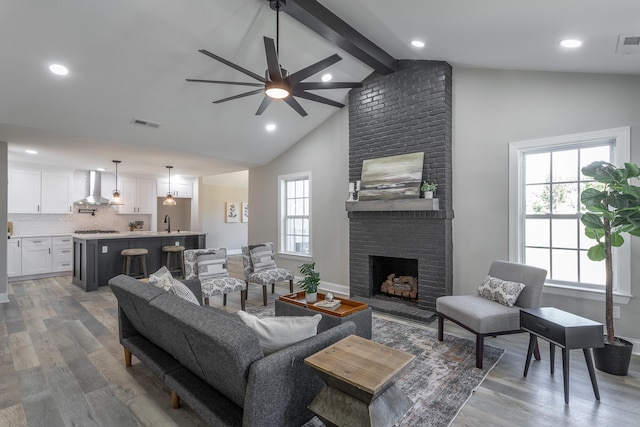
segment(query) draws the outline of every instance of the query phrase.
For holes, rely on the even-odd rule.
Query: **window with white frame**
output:
[[[310,190],[311,172],[287,175],[279,177],[280,187],[280,222],[279,226],[280,242],[280,251],[284,253],[307,256],[311,255],[311,216],[310,211],[311,197]]]
[[[586,237],[580,218],[586,210],[580,201],[581,192],[587,188],[599,185],[581,173],[581,168],[595,161],[604,161],[619,165],[630,160],[630,128],[626,127],[536,140],[510,143],[510,256],[513,261],[543,268],[548,271],[546,286],[597,292],[603,292],[605,280],[605,263],[588,260],[587,251],[596,242]],[[629,244],[615,250],[614,287],[617,294],[628,295],[630,290]]]

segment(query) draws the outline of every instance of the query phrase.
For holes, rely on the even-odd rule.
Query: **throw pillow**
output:
[[[228,276],[226,254],[222,251],[215,253],[205,253],[197,254],[198,278],[202,279],[224,277]]]
[[[162,266],[159,270],[149,275],[149,283],[154,284],[159,281],[162,277],[164,275],[171,272],[165,267],[167,266]]]
[[[259,318],[241,310],[237,312],[241,320],[255,331],[258,336],[264,355],[268,355],[298,342],[317,335],[317,327],[322,317],[320,314],[299,317],[289,316]]]
[[[172,279],[173,283],[169,291],[169,292],[178,296],[179,297],[196,305],[201,305],[197,299],[191,290],[185,285],[181,282],[175,279]]]
[[[250,254],[252,263],[254,268],[254,272],[258,272],[264,270],[272,268],[276,268],[276,266],[270,246],[263,245],[261,246],[256,246],[250,249]]]
[[[507,281],[497,278],[491,276],[487,276],[478,289],[478,295],[484,298],[495,301],[508,307],[513,307],[525,286],[524,284],[515,282]]]
[[[160,279],[152,283],[151,280],[149,283],[158,287],[161,288],[166,291],[170,291],[170,290],[173,285],[174,281],[177,281],[173,277],[170,272],[166,273],[160,277]]]

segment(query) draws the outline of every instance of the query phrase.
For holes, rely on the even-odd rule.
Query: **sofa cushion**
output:
[[[226,251],[219,251],[215,253],[205,253],[197,254],[197,260],[198,278],[201,280],[228,276]]]
[[[490,276],[486,276],[482,283],[478,289],[478,295],[489,300],[495,301],[508,307],[513,307],[525,286],[524,284],[505,280]]]
[[[270,354],[296,343],[316,335],[318,324],[323,317],[319,314],[312,316],[302,316],[298,317],[288,316],[259,318],[243,311],[238,311],[238,315],[243,322],[254,330],[258,336],[261,347],[265,355]]]
[[[255,272],[257,272],[273,268],[276,268],[276,266],[270,246],[264,245],[255,245],[250,250],[251,261]]]
[[[494,301],[489,300],[476,295],[457,295],[455,296],[443,296],[436,299],[436,311],[468,327],[477,333],[486,334],[493,332],[501,332],[514,330],[520,330],[520,309],[516,307],[507,307]]]

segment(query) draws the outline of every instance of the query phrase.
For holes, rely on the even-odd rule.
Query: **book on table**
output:
[[[326,301],[328,300],[321,300],[314,304],[314,306],[327,309],[333,309],[339,306],[340,304],[340,300]]]

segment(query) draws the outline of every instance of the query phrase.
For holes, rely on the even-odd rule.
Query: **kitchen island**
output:
[[[123,249],[136,248],[143,248],[149,251],[146,257],[147,269],[149,273],[157,271],[164,264],[162,247],[169,245],[183,246],[187,249],[198,249],[206,247],[206,233],[192,231],[166,232],[135,231],[133,232],[106,234],[73,234],[73,283],[88,292],[97,290],[99,286],[105,286],[112,277],[122,274],[123,258],[120,253]]]

